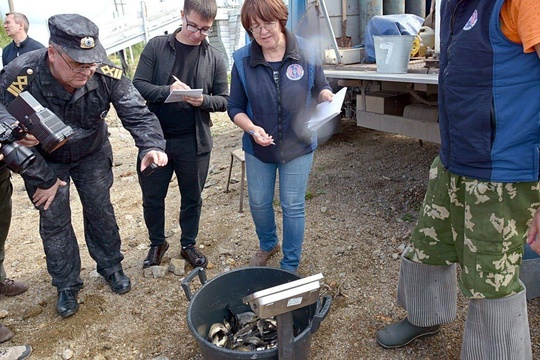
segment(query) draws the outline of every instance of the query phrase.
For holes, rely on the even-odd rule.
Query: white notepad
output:
[[[341,108],[344,101],[345,95],[348,87],[344,87],[338,92],[334,96],[331,102],[326,101],[317,105],[310,119],[307,123],[309,129],[313,131],[318,129],[336,116],[341,113]]]
[[[202,89],[191,89],[187,90],[174,90],[172,91],[164,102],[165,103],[177,102],[182,101],[184,96],[197,97],[199,97],[202,93]]]

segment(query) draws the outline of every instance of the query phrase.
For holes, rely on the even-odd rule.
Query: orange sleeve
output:
[[[510,41],[523,44],[524,53],[536,52],[534,46],[540,43],[540,1],[536,0],[507,0],[503,5],[500,13],[501,29]]]

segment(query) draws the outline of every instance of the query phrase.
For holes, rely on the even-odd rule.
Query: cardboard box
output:
[[[402,116],[405,106],[409,104],[409,95],[405,93],[387,92],[379,91],[381,92],[373,92],[366,94],[366,111],[375,113],[393,115]]]

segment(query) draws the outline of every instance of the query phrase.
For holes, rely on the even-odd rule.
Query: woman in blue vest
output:
[[[280,203],[283,213],[283,258],[280,264],[282,269],[296,272],[300,261],[305,225],[305,194],[314,151],[317,145],[316,133],[311,132],[307,127],[310,111],[317,103],[332,100],[333,94],[323,72],[318,54],[311,50],[307,42],[288,31],[285,26],[288,18],[288,10],[282,0],[246,0],[243,5],[241,13],[242,24],[250,36],[254,40],[234,53],[234,66],[232,71],[231,92],[228,103],[228,114],[235,124],[245,131],[243,138],[243,148],[245,152],[250,210],[254,221],[260,246],[250,261],[250,266],[264,266],[270,257],[281,250],[277,235],[273,201],[276,178],[279,174]]]

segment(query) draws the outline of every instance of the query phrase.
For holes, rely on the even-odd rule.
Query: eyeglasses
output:
[[[213,30],[211,29],[213,28],[200,28],[194,25],[190,24],[188,19],[186,15],[184,14],[185,19],[187,24],[186,27],[190,32],[195,33],[199,31],[201,34],[207,36],[211,34]]]
[[[62,51],[57,48],[53,46],[57,52],[63,60],[72,71],[76,73],[82,73],[86,71],[86,70],[95,71],[99,65],[101,63],[94,63],[87,65],[72,67],[68,61],[63,57],[62,52]]]
[[[274,30],[277,24],[277,21],[272,21],[274,22],[264,22],[262,26],[258,24],[255,25],[250,28],[249,31],[250,31],[254,34],[259,34],[261,33],[263,28],[268,31]]]

